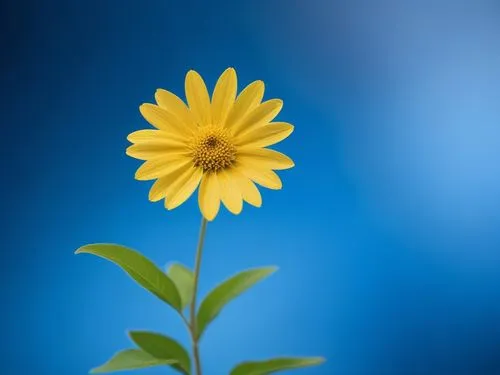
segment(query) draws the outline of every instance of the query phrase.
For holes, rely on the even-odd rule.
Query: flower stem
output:
[[[194,282],[193,295],[192,300],[190,306],[190,330],[192,341],[192,345],[195,368],[195,375],[202,375],[200,358],[199,351],[199,347],[197,331],[196,312],[196,302],[200,270],[202,258],[202,254],[204,241],[206,231],[207,221],[203,216],[201,223],[198,243],[196,253],[195,265],[194,272]]]

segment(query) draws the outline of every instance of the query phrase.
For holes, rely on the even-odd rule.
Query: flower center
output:
[[[193,138],[191,145],[193,162],[195,167],[200,167],[207,173],[216,172],[232,165],[236,158],[236,147],[232,144],[228,131],[222,128],[213,126],[207,126],[200,129],[199,133]]]

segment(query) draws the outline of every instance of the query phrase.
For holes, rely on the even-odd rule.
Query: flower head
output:
[[[283,122],[272,122],[282,108],[282,100],[274,99],[262,102],[265,84],[261,81],[252,82],[237,96],[237,79],[235,69],[226,69],[218,80],[211,98],[202,77],[192,70],[187,73],[184,85],[188,106],[178,97],[169,91],[158,89],[155,95],[156,104],[144,104],[140,106],[141,115],[156,129],[139,130],[130,134],[127,139],[134,144],[126,149],[129,156],[145,161],[135,174],[137,180],[155,180],[148,197],[152,201],[165,200],[165,207],[170,210],[176,208],[187,200],[199,186],[198,199],[201,212],[207,220],[214,220],[219,210],[221,201],[232,214],[240,214],[244,201],[257,207],[261,207],[262,199],[256,184],[272,189],[279,189],[283,186],[280,179],[274,171],[293,167],[294,163],[289,157],[267,147],[279,142],[289,136],[293,130],[293,125]]]

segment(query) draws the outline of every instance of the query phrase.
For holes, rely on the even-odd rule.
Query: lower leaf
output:
[[[163,360],[174,360],[172,367],[183,374],[188,375],[190,374],[191,361],[188,353],[184,347],[175,340],[167,336],[153,332],[141,331],[133,331],[128,334],[141,350],[158,359]]]
[[[174,360],[166,360],[158,359],[141,350],[135,349],[128,349],[117,353],[108,361],[102,365],[91,370],[90,373],[93,374],[106,373],[118,371],[141,369],[150,367],[171,365],[177,362]]]
[[[321,357],[305,357],[301,358],[285,357],[277,358],[260,361],[250,361],[244,362],[238,365],[231,371],[230,375],[265,375],[275,373],[281,371],[301,368],[323,364],[322,363],[326,360]]]

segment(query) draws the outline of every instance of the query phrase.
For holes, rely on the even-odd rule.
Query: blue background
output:
[[[155,329],[189,342],[179,319],[161,302],[139,288],[114,265],[90,256],[74,256],[74,249],[89,242],[117,242],[138,249],[162,266],[175,259],[192,266],[199,221],[195,199],[170,213],[146,200],[150,184],[132,179],[139,162],[125,156],[126,134],[146,126],[138,111],[139,104],[153,100],[154,91],[161,86],[182,95],[184,74],[192,68],[202,73],[211,89],[220,73],[228,66],[236,67],[241,87],[258,78],[267,82],[266,98],[281,97],[286,104],[279,118],[297,126],[293,135],[278,147],[296,160],[296,168],[282,173],[283,191],[263,191],[264,204],[260,210],[247,206],[238,218],[224,212],[209,226],[200,292],[204,294],[225,277],[250,266],[279,264],[280,271],[230,305],[208,331],[201,348],[206,375],[226,374],[237,361],[284,355],[324,355],[329,361],[323,366],[299,371],[310,375],[500,374],[500,4],[496,1],[284,1],[49,1],[2,2],[1,19],[2,216],[3,247],[0,251],[2,369],[7,374],[81,374],[108,359],[116,351],[130,346],[126,329]],[[141,371],[152,374],[174,373],[168,368]]]

